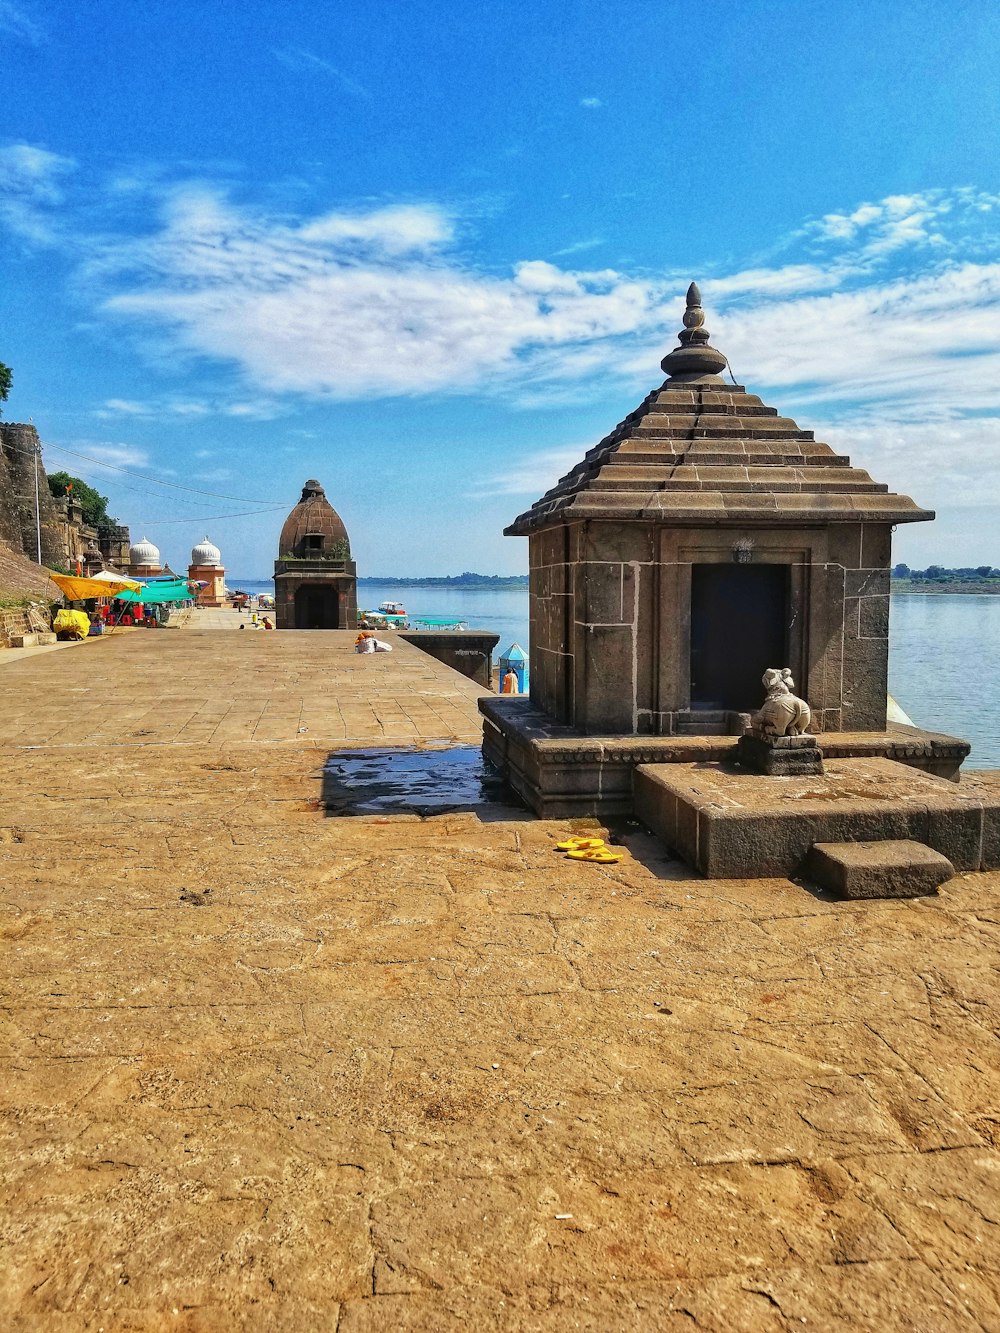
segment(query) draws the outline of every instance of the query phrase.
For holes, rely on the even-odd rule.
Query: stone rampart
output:
[[[30,424],[0,422],[0,538],[15,551],[33,560],[38,559],[38,534],[35,503],[36,487],[35,467],[37,458],[38,514],[41,532],[41,564],[51,567],[65,565],[66,545],[64,534],[65,519],[60,515],[58,504],[50,493],[40,454],[41,447],[36,428]]]
[[[115,526],[101,532],[85,523],[81,503],[68,497],[56,498],[50,493],[37,430],[33,424],[0,422],[0,542],[33,561],[39,561],[39,526],[41,539],[41,565],[72,570],[85,553],[90,542],[98,542],[105,560],[118,565],[128,562],[129,532],[127,527]],[[36,520],[36,479],[38,511]]]

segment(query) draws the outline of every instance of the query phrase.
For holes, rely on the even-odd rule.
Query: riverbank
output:
[[[1000,875],[959,876],[934,899],[833,904],[786,880],[721,883],[698,879],[640,830],[627,833],[622,862],[608,867],[567,862],[553,848],[568,827],[495,806],[437,816],[325,817],[321,807],[323,760],[342,747],[479,740],[478,689],[410,646],[361,659],[350,634],[181,632],[141,632],[13,663],[4,674],[2,865],[5,1144],[0,1303],[6,1328],[172,1331],[445,1329],[684,1328],[909,1327],[916,1308],[926,1328],[996,1325],[998,1242],[989,1223],[1000,1166],[993,919],[1000,910]]]
[[[969,581],[945,581],[890,579],[890,595],[978,595],[995,596],[1000,595],[1000,579]]]

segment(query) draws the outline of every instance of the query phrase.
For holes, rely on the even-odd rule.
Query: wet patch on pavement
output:
[[[430,815],[456,811],[470,811],[484,806],[495,805],[524,808],[477,746],[466,745],[437,748],[415,747],[345,750],[332,753],[324,764],[322,803],[329,816],[412,813]]]

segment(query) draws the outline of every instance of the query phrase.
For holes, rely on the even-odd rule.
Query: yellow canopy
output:
[[[64,575],[49,571],[50,577],[69,601],[80,601],[93,598],[106,598],[124,590],[139,591],[142,585],[135,581],[125,577],[99,580],[85,577]]]
[[[103,570],[92,576],[94,581],[107,585],[114,584],[116,593],[123,586],[133,591],[140,591],[144,585],[140,581],[130,578],[126,575],[108,570]]]

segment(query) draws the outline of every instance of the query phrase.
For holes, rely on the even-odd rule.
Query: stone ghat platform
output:
[[[324,757],[335,746],[477,737],[476,688],[415,649],[357,659],[348,634],[150,632],[42,653],[1,666],[0,903],[0,1327],[13,1333],[373,1333],[743,1331],[1000,1328],[997,1181],[1000,1177],[999,874],[960,874],[931,899],[836,903],[785,880],[705,880],[637,830],[611,867],[567,862],[554,844],[594,821],[545,821],[505,809],[436,817],[327,818],[319,807]]]
[[[640,765],[709,763],[735,760],[738,737],[692,735],[616,737],[588,736],[570,726],[558,724],[527,699],[484,696],[478,705],[484,717],[483,750],[512,788],[536,814],[553,818],[582,815],[614,816],[633,812],[633,774]],[[828,732],[818,737],[825,758],[885,758],[937,777],[957,780],[960,766],[971,750],[964,740],[892,723],[884,733]]]

